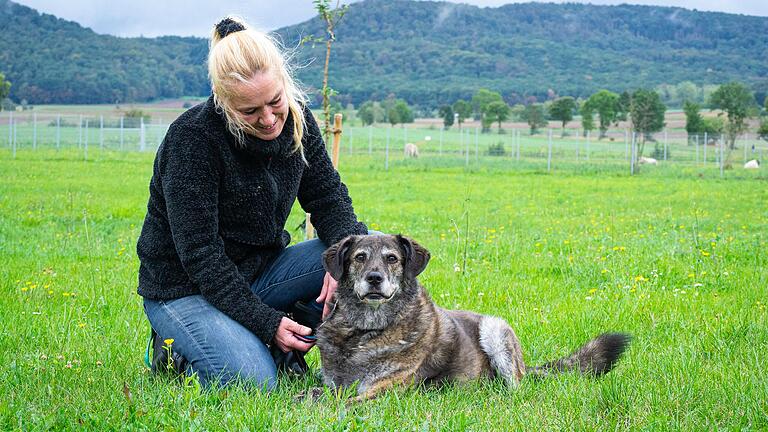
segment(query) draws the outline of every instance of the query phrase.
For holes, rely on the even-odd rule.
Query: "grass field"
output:
[[[433,258],[421,279],[439,305],[497,315],[507,319],[519,335],[529,365],[558,358],[593,336],[609,330],[630,332],[635,338],[616,370],[598,380],[571,374],[510,389],[497,381],[434,389],[399,389],[370,402],[346,407],[343,398],[328,392],[318,403],[294,402],[294,394],[320,383],[315,377],[283,379],[273,395],[239,388],[204,391],[192,379],[182,383],[151,375],[142,363],[148,328],[136,290],[138,263],[134,247],[144,216],[153,155],[146,153],[104,151],[84,162],[81,151],[20,150],[13,161],[6,149],[0,156],[0,370],[0,430],[513,430],[768,430],[768,310],[768,184],[764,174],[732,170],[722,180],[716,166],[648,169],[631,178],[624,167],[564,166],[553,176],[539,162],[510,169],[501,163],[466,169],[461,161],[436,157],[416,161],[392,160],[388,171],[366,155],[342,156],[342,176],[350,189],[359,217],[376,230],[409,235],[430,249]],[[297,207],[287,225],[294,228],[303,216]],[[315,351],[309,356],[314,372],[319,368]]]

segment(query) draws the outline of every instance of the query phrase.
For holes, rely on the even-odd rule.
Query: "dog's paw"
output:
[[[306,401],[313,402],[317,401],[324,393],[324,389],[321,387],[315,387],[308,390],[301,391],[293,398],[295,402],[302,402]]]

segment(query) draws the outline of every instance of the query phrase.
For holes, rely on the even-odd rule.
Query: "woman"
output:
[[[322,303],[331,298],[337,283],[322,269],[321,254],[325,248],[350,234],[367,234],[365,225],[357,221],[348,192],[328,158],[317,124],[305,104],[307,99],[294,82],[284,57],[272,39],[229,17],[216,24],[211,38],[208,65],[213,94],[208,101],[185,112],[172,124],[156,156],[147,213],[137,247],[140,262],[138,293],[144,298],[145,312],[160,341],[173,338],[172,350],[186,359],[185,373],[197,373],[203,385],[225,385],[237,377],[270,390],[276,385],[276,366],[269,348],[281,352],[307,352],[314,343],[301,337],[313,331],[286,316],[297,301]],[[291,238],[283,228],[296,198],[309,214],[320,238],[286,248]]]

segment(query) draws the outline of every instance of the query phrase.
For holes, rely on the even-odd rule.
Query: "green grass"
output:
[[[570,374],[540,382],[526,381],[516,390],[496,381],[433,389],[399,389],[370,402],[349,406],[329,391],[318,403],[294,402],[295,393],[320,384],[316,378],[282,379],[278,390],[269,395],[239,387],[203,392],[192,379],[183,384],[149,374],[142,362],[148,328],[136,287],[138,262],[134,250],[144,216],[153,155],[149,154],[93,151],[86,162],[78,150],[20,150],[13,161],[8,150],[0,154],[0,392],[0,430],[132,429],[167,430],[465,430],[768,429],[768,375],[766,371],[768,282],[768,186],[762,174],[730,169],[722,180],[715,166],[648,169],[631,178],[625,165],[561,165],[550,175],[540,161],[524,161],[517,165],[489,160],[481,167],[464,168],[462,160],[435,157],[405,162],[399,153],[385,172],[380,156],[342,154],[342,176],[349,187],[359,216],[376,230],[409,235],[430,249],[433,258],[421,279],[439,305],[499,315],[509,321],[522,341],[526,363],[536,364],[562,356],[591,337],[608,330],[630,332],[635,338],[616,370],[598,380]],[[286,226],[295,227],[303,215],[297,208]],[[318,370],[318,353],[310,354],[310,364]]]

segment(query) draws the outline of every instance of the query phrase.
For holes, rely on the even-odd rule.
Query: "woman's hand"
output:
[[[314,342],[310,343],[304,342],[295,335],[309,336],[313,331],[308,327],[302,325],[286,317],[283,317],[274,336],[274,341],[283,352],[288,352],[294,349],[303,352],[308,351],[314,344]]]
[[[327,271],[324,277],[323,286],[320,295],[316,300],[317,303],[324,303],[322,317],[324,320],[330,311],[330,304],[333,300],[333,296],[337,288],[338,283],[332,276]]]

